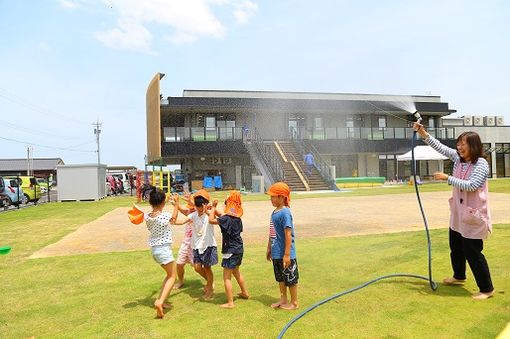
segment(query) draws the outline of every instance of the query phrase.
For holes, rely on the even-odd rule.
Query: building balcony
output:
[[[317,140],[367,140],[376,141],[381,140],[408,139],[412,137],[413,129],[400,127],[390,128],[339,127],[328,127],[324,128],[289,128],[288,139]],[[193,141],[197,142],[218,141],[242,141],[251,140],[253,136],[250,130],[245,130],[241,127],[165,127],[163,130],[164,134],[163,138],[163,142],[173,143],[174,142],[186,142]],[[455,132],[454,128],[432,128],[427,130],[431,135],[439,139],[448,140],[455,140]]]

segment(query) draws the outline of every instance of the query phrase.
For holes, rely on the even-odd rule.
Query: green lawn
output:
[[[215,266],[216,296],[212,302],[200,302],[201,282],[191,269],[187,269],[188,287],[170,296],[173,307],[164,320],[154,319],[153,301],[159,290],[164,271],[153,262],[148,251],[70,256],[31,260],[27,258],[33,252],[56,241],[86,223],[117,207],[129,205],[133,200],[129,198],[109,198],[98,202],[54,203],[0,214],[0,245],[12,245],[11,253],[0,257],[0,338],[53,337],[145,337],[150,338],[187,337],[251,337],[262,338],[275,337],[287,322],[298,313],[270,309],[269,304],[278,297],[278,289],[273,277],[272,266],[264,260],[265,244],[247,246],[242,268],[252,299],[236,301],[236,309],[223,311],[217,306],[225,300],[220,267]],[[510,302],[504,293],[510,286],[509,254],[510,225],[496,225],[494,235],[487,241],[485,249],[497,293],[495,298],[477,303],[468,296],[477,289],[470,273],[466,287],[441,287],[435,292],[431,291],[426,281],[414,279],[394,279],[381,281],[362,290],[325,304],[303,318],[290,328],[286,337],[327,337],[448,338],[452,337],[477,338],[494,338],[510,319]],[[301,278],[299,288],[301,310],[320,300],[384,274],[401,272],[427,275],[426,241],[422,231],[393,234],[307,240],[296,239]],[[437,281],[450,274],[447,235],[446,229],[432,231],[434,277]],[[491,188],[509,193],[507,180],[491,182]],[[390,187],[386,192],[395,192]]]

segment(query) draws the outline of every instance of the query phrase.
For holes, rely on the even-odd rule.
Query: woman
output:
[[[489,173],[488,163],[483,156],[483,148],[479,135],[474,132],[464,132],[457,139],[457,151],[442,144],[436,139],[428,134],[421,123],[414,123],[413,127],[426,143],[439,152],[453,161],[453,176],[438,172],[433,175],[436,180],[446,180],[453,188],[452,196],[449,200],[450,210],[449,236],[450,254],[453,271],[453,277],[446,278],[442,281],[446,285],[464,285],[466,278],[466,259],[470,267],[480,291],[472,296],[476,300],[488,299],[494,295],[494,291],[487,261],[482,253],[484,240],[492,230],[491,220],[488,205],[488,186],[487,181]]]

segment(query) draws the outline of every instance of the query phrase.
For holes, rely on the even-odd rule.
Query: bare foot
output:
[[[271,308],[276,309],[276,308],[280,308],[282,306],[280,305],[286,304],[283,301],[279,300],[278,302],[274,303],[271,304]]]
[[[157,318],[158,318],[162,319],[164,316],[163,303],[158,300],[154,303],[154,306],[156,310],[157,314]]]
[[[242,299],[249,299],[250,297],[250,295],[249,294],[245,294],[241,292],[237,294],[238,297]]]
[[[229,309],[235,308],[234,307],[236,306],[232,303],[226,303],[219,306],[222,308]]]
[[[206,293],[203,295],[203,299],[207,301],[212,300],[214,295],[214,293]]]
[[[176,290],[181,288],[184,284],[183,282],[177,282],[174,286],[173,290],[174,289],[176,289]]]
[[[163,303],[163,307],[164,309],[168,309],[172,308],[172,305],[168,303]]]
[[[286,304],[281,304],[280,307],[281,309],[288,310],[294,310],[298,308],[298,305],[296,304],[288,303],[284,303]]]

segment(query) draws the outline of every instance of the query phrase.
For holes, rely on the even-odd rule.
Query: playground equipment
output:
[[[143,195],[144,187],[151,186],[158,188],[168,193],[171,192],[172,176],[169,170],[164,171],[163,169],[157,170],[152,171],[144,171],[140,170],[136,172],[136,177],[135,184],[137,196],[137,201],[140,202],[144,199]]]

